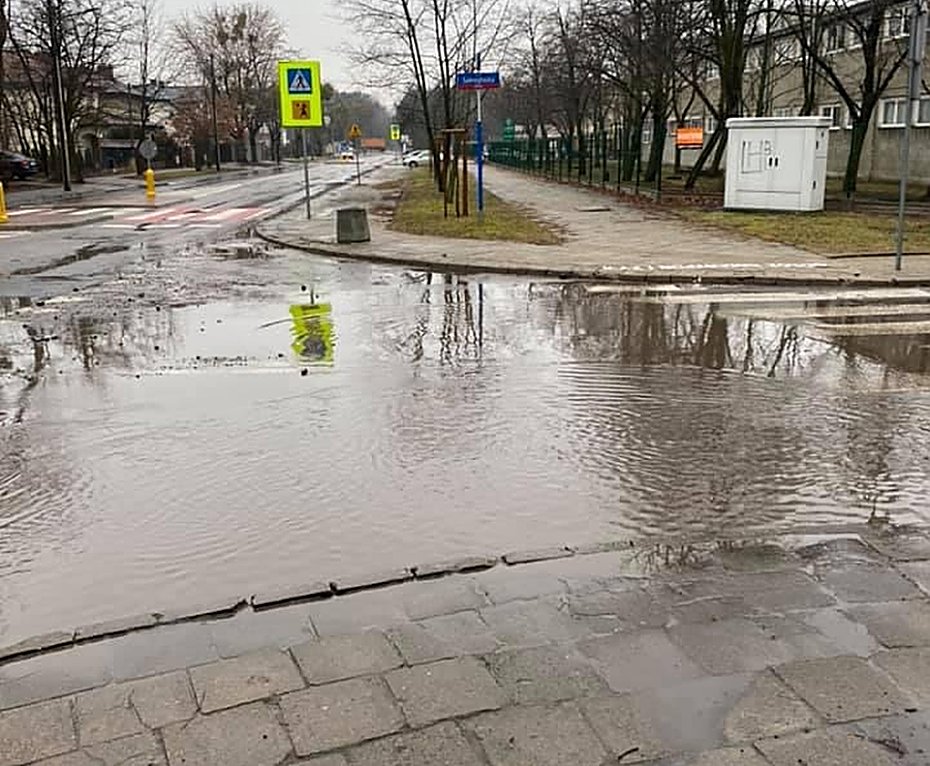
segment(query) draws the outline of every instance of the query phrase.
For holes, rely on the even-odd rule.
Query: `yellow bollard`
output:
[[[145,177],[146,195],[149,200],[154,200],[156,195],[155,186],[155,174],[150,166],[145,172]]]
[[[0,224],[8,222],[8,217],[5,198],[3,183],[0,181]]]

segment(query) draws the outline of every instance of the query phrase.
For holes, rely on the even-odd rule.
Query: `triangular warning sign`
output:
[[[304,69],[289,70],[288,92],[293,93],[311,93],[311,87],[309,71]]]

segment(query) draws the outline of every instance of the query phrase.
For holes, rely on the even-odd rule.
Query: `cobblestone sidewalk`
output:
[[[574,551],[564,549],[461,562],[434,571],[470,570],[389,585],[394,576],[359,581],[357,592],[323,598],[317,587],[263,596],[226,619],[201,619],[150,628],[0,663],[0,765],[269,766],[297,763],[332,766],[592,766],[641,763],[669,766],[921,766],[930,761],[930,538],[917,532],[857,530],[761,543],[641,548],[626,543]]]

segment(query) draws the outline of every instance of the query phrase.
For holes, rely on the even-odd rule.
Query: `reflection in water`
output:
[[[760,535],[810,524],[869,520],[925,522],[930,425],[925,349],[915,339],[817,338],[801,324],[780,324],[699,303],[668,303],[653,296],[591,292],[582,284],[535,284],[401,273],[353,264],[306,279],[315,289],[269,299],[172,307],[34,307],[0,324],[0,357],[38,383],[24,396],[24,423],[7,429],[0,448],[0,634],[22,635],[179,602],[303,579],[412,563],[452,555],[615,538],[658,538],[649,555],[684,565],[694,562],[700,541]]]

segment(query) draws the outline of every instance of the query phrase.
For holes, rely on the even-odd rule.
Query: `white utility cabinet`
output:
[[[824,206],[829,130],[832,123],[829,117],[788,117],[784,118],[732,118],[727,120],[728,146],[726,163],[725,208],[735,209],[802,211],[821,211]]]

